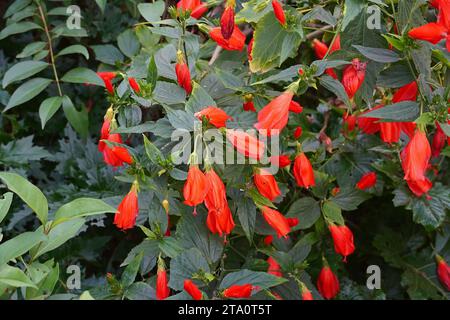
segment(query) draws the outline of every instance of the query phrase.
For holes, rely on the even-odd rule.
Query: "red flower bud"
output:
[[[117,73],[115,72],[97,72],[98,76],[104,81],[105,86],[107,90],[110,94],[114,94],[114,88],[112,84],[112,80],[116,77]]]
[[[159,265],[157,271],[156,290],[156,294],[157,300],[165,300],[170,294],[170,290],[168,286],[167,272],[166,271],[164,266],[163,265]]]
[[[357,118],[353,115],[346,112],[343,117],[344,122],[345,126],[345,129],[349,132],[351,132],[355,129],[356,125]]]
[[[273,236],[271,235],[267,236],[264,239],[264,244],[268,246],[272,244],[273,240]]]
[[[312,295],[309,289],[302,283],[301,284],[301,290],[302,300],[306,300],[304,301],[310,300],[314,300]]]
[[[249,298],[251,295],[253,287],[251,284],[245,284],[243,285],[233,285],[226,289],[225,289],[223,293],[224,297],[229,298]]]
[[[296,128],[294,132],[294,137],[295,139],[299,139],[301,137],[302,133],[303,132],[301,127],[300,126]]]
[[[186,279],[184,282],[184,290],[195,300],[202,300],[203,293],[202,295],[202,293],[196,285],[190,280]]]
[[[450,291],[450,268],[446,262],[442,257],[438,256],[436,257],[437,263],[437,272],[439,280],[444,288],[448,291]]]
[[[440,123],[436,123],[436,131],[434,135],[431,147],[432,151],[432,157],[435,158],[439,157],[440,154],[442,150],[445,146],[447,140],[447,136],[446,135],[439,124]]]
[[[289,156],[285,155],[282,155],[278,156],[273,156],[270,158],[271,164],[280,167],[278,168],[283,168],[287,167],[291,165],[291,162]]]
[[[297,218],[287,218],[288,225],[292,228],[298,225],[299,223],[299,219]]]
[[[135,79],[135,78],[130,77],[129,79],[128,77],[130,87],[137,93],[141,92],[140,91],[140,87],[136,80]]]
[[[354,252],[355,248],[353,240],[353,234],[351,230],[347,226],[343,225],[344,226],[339,226],[334,224],[330,224],[329,229],[331,233],[333,239],[335,251],[340,254],[344,257],[344,262],[346,262],[346,257]]]
[[[188,11],[190,11],[191,18],[192,17],[196,19],[199,19],[208,9],[205,3],[203,3],[199,0],[180,0],[177,4],[177,8],[182,10],[183,12]]]
[[[293,172],[298,186],[306,188],[310,187],[315,186],[315,182],[314,173],[312,166],[309,160],[304,153],[299,153],[296,158],[294,164]]]
[[[281,4],[276,0],[272,0],[272,5],[276,19],[279,21],[282,26],[284,26],[286,23],[286,19],[284,11]]]
[[[235,25],[235,19],[234,6],[228,5],[225,9],[221,17],[220,21],[221,31],[223,38],[227,40],[230,39],[233,33]]]
[[[339,291],[339,282],[337,277],[336,276],[328,266],[324,266],[321,271],[318,278],[317,283],[317,287],[321,295],[326,299],[331,299],[335,297],[338,293]]]
[[[279,212],[275,210],[265,206],[261,208],[263,216],[268,224],[276,231],[279,238],[283,237],[287,238],[287,234],[289,233],[291,228],[286,218]]]
[[[365,174],[364,174],[357,184],[356,185],[357,188],[361,190],[365,190],[370,188],[374,186],[375,185],[377,181],[377,177],[375,172],[369,172]]]
[[[260,194],[265,197],[271,201],[273,201],[282,194],[275,179],[273,175],[270,174],[267,170],[263,169],[258,169],[253,178],[255,184]]]
[[[292,100],[289,106],[289,111],[290,111],[297,114],[302,112],[303,111],[303,107],[297,102],[293,101]]]
[[[189,95],[192,91],[192,87],[190,71],[187,65],[184,60],[183,56],[181,52],[178,52],[178,61],[175,67],[176,74],[178,83],[186,92]]]

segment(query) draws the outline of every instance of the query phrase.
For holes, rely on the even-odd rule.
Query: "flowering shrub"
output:
[[[0,39],[28,34],[30,41],[3,75],[2,103],[6,105],[0,118],[2,127],[20,127],[20,120],[35,123],[38,118],[44,131],[37,133],[45,148],[32,145],[33,137],[17,140],[13,133],[3,138],[8,144],[0,145],[1,182],[0,219],[8,222],[0,248],[0,298],[163,299],[447,299],[449,289],[449,230],[450,82],[450,1],[295,1],[262,0],[210,2],[180,0],[176,3],[129,1],[125,9],[117,1],[80,4],[82,13],[89,8],[103,14],[103,21],[120,14],[127,27],[114,26],[117,39],[104,35],[95,18],[73,32],[59,16],[67,12],[50,1],[16,0],[7,8]],[[66,278],[61,269],[74,263],[84,270],[80,287],[62,287],[57,280]],[[50,124],[64,123],[66,118],[71,127],[51,133]],[[20,111],[21,106],[39,100],[39,110]],[[73,101],[92,104],[77,110]],[[67,55],[80,55],[86,58],[65,60]],[[59,150],[49,141],[60,138]],[[15,226],[26,214],[28,223]]]

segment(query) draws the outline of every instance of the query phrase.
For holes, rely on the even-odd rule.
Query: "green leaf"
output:
[[[23,61],[25,62],[20,62],[11,67],[5,74],[3,78],[3,82],[2,83],[4,89],[10,84],[22,80],[26,79],[43,70],[49,66],[49,64],[45,62],[39,61]]]
[[[125,288],[131,285],[135,280],[143,257],[143,253],[140,253],[134,257],[132,261],[128,264],[123,273],[121,277],[121,283]]]
[[[193,82],[193,89],[191,94],[187,103],[186,102],[185,110],[189,111],[193,114],[202,110],[209,106],[216,106],[216,103],[206,91],[202,86],[195,82]]]
[[[30,3],[31,5],[32,0],[17,0],[10,4],[3,17],[5,19],[19,12],[29,5]]]
[[[159,249],[167,256],[171,258],[175,258],[179,254],[185,250],[180,246],[180,245],[178,241],[173,237],[164,237],[163,239],[159,240]]]
[[[163,14],[165,10],[165,5],[164,1],[156,1],[152,3],[142,3],[138,4],[138,9],[140,13],[145,20],[149,22],[155,22],[160,21]]]
[[[128,57],[131,58],[135,56],[139,51],[140,47],[140,43],[133,30],[129,29],[128,29],[119,35],[117,40],[119,49]]]
[[[450,210],[450,189],[440,184],[436,184],[429,192],[430,199],[425,198],[413,199],[412,209],[414,222],[421,224],[426,227],[430,229],[435,229],[439,227],[444,221],[446,216],[446,211]]]
[[[35,23],[31,22],[19,22],[17,23],[11,24],[4,28],[0,33],[0,40],[2,40],[7,37],[11,35],[22,33],[33,30],[38,29],[42,29],[40,26]]]
[[[250,284],[253,286],[257,286],[263,289],[267,289],[271,287],[279,285],[287,281],[286,279],[269,274],[265,272],[258,272],[244,269],[237,272],[233,272],[226,275],[220,284],[219,288],[224,289],[228,288],[233,285],[237,285]]]
[[[301,21],[318,20],[319,20],[332,26],[334,26],[338,23],[336,19],[331,13],[320,6],[316,6],[309,12],[302,17]]]
[[[197,118],[195,118],[193,114],[190,112],[185,111],[181,110],[175,110],[168,112],[167,117],[170,123],[174,128],[178,129],[182,129],[190,131],[194,131],[194,124],[195,122],[199,122]]]
[[[154,56],[152,55],[149,61],[148,67],[147,70],[147,82],[150,86],[151,85],[152,90],[151,93],[152,93],[156,86],[156,85],[158,78],[158,72]]]
[[[358,45],[353,45],[354,49],[355,48],[363,55],[367,58],[374,61],[381,63],[392,63],[401,60],[401,57],[396,53],[392,50],[377,48],[366,47]]]
[[[82,45],[72,45],[68,47],[67,47],[60,51],[57,55],[57,57],[72,54],[80,54],[84,56],[88,61],[89,57],[89,53],[87,49]]]
[[[185,104],[186,95],[185,91],[176,84],[164,81],[158,81],[155,88],[154,93],[153,91],[154,98],[157,102],[166,104],[170,105],[181,104]]]
[[[37,244],[47,238],[45,236],[40,229],[34,232],[25,232],[1,244],[0,245],[0,266],[5,264],[11,260],[16,258],[24,254]]]
[[[102,13],[106,12],[105,11],[106,6],[107,2],[107,0],[95,0],[95,1],[97,4]]]
[[[257,85],[268,83],[277,83],[283,81],[283,82],[287,82],[291,81],[296,77],[298,76],[298,70],[302,66],[298,64],[282,70],[279,72],[265,78],[261,80],[255,82],[251,84],[252,86]]]
[[[45,239],[37,249],[37,251],[34,255],[34,260],[38,257],[59,247],[69,240],[77,235],[79,230],[84,226],[85,220],[81,218],[73,219],[72,220],[61,223],[51,229],[46,240]]]
[[[211,264],[219,260],[221,256],[223,248],[223,241],[219,236],[211,234],[211,233],[207,228],[204,222],[206,219],[206,215],[198,211],[197,217],[190,214],[183,215],[177,226],[177,236],[179,237],[180,243],[185,249],[193,248],[197,248],[207,260],[209,264]]]
[[[43,193],[39,189],[24,178],[17,174],[13,173],[0,173],[0,179],[7,185],[8,189],[17,194],[36,214],[43,225],[47,222],[48,210],[48,205],[47,200]]]
[[[418,117],[419,113],[419,106],[417,102],[409,101],[404,101],[397,103],[380,108],[366,113],[359,117],[367,117],[383,119],[390,120],[390,122],[407,122],[414,121]]]
[[[22,287],[30,287],[37,288],[36,286],[24,272],[18,268],[9,266],[10,265],[5,265],[0,267],[0,283],[5,285],[10,286],[17,288]]]
[[[104,83],[102,79],[93,71],[89,69],[82,67],[78,67],[67,72],[61,79],[61,81],[66,82],[73,83],[88,84],[92,84],[104,87]]]
[[[236,201],[237,207],[237,214],[242,227],[249,242],[252,243],[255,228],[256,218],[256,207],[253,202],[249,198],[245,197],[241,197]]]
[[[26,102],[32,99],[38,95],[44,90],[45,90],[52,81],[53,80],[42,78],[35,78],[30,80],[29,80],[21,85],[21,86],[17,88],[11,97],[4,111],[4,112],[10,109]]]
[[[127,289],[124,294],[125,297],[130,300],[140,300],[138,301],[147,300],[155,300],[156,298],[156,291],[150,286],[147,283],[143,282],[137,282],[132,284],[127,288]]]
[[[57,112],[60,107],[64,98],[57,96],[56,97],[52,97],[48,98],[41,103],[39,110],[39,115],[41,120],[42,128],[43,129],[48,121]]]
[[[414,81],[414,78],[407,66],[401,63],[400,63],[389,66],[390,67],[382,71],[379,75],[377,79],[377,86],[389,88],[399,88]]]
[[[103,201],[98,199],[88,198],[79,198],[68,203],[62,206],[56,211],[54,221],[52,227],[57,225],[68,220],[107,213],[115,213],[116,209]]]
[[[164,157],[160,150],[149,140],[148,139],[146,135],[143,135],[144,144],[146,153],[148,157],[153,164],[159,165],[161,161],[164,161]]]
[[[94,52],[96,60],[111,65],[115,65],[117,61],[118,62],[123,62],[124,58],[123,54],[113,45],[109,44],[105,44],[107,45],[94,45],[89,47],[94,51]]]
[[[17,55],[16,58],[20,59],[29,57],[39,52],[44,49],[47,45],[47,43],[42,41],[38,41],[40,42],[33,42],[27,45],[22,51],[22,52]]]
[[[206,273],[211,272],[207,261],[200,251],[196,247],[192,247],[173,258],[170,263],[170,277],[169,286],[174,289],[179,291],[183,290],[184,284],[184,279],[192,279],[195,274],[200,272]]]
[[[339,225],[344,225],[345,223],[344,219],[341,212],[341,208],[335,203],[332,201],[325,201],[323,204],[322,208],[322,212],[327,220],[328,220]]]
[[[361,14],[364,8],[364,4],[362,1],[356,0],[345,0],[344,15],[344,17],[342,23],[342,30],[345,30],[351,21],[353,20]]]
[[[9,192],[8,192],[3,195],[3,199],[0,199],[0,224],[6,216],[9,210],[12,203],[13,197],[13,193]]]
[[[322,75],[319,79],[321,85],[328,90],[332,92],[349,107],[351,107],[351,103],[347,94],[342,84],[337,80],[327,75]]]
[[[344,188],[335,196],[330,199],[336,204],[343,210],[349,211],[356,210],[361,203],[370,198],[370,194],[367,193],[355,188],[350,188],[344,189]]]
[[[63,109],[67,119],[74,129],[83,137],[87,137],[89,128],[88,115],[86,109],[84,108],[80,111],[77,110],[68,96],[63,96]]]
[[[254,32],[254,42],[252,52],[252,61],[250,61],[250,68],[252,72],[265,72],[281,65],[287,57],[294,53],[300,44],[302,39],[297,32],[288,32],[287,29],[283,28],[274,15],[273,12],[269,12],[258,23]]]
[[[287,217],[294,217],[298,218],[300,222],[297,229],[307,229],[314,225],[317,220],[320,216],[320,207],[317,201],[310,197],[305,197],[297,200],[292,204],[287,212]]]

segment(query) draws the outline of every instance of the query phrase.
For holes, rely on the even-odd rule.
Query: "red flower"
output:
[[[306,188],[310,187],[315,186],[315,182],[314,173],[312,166],[309,160],[304,153],[299,153],[296,158],[294,164],[293,172],[298,186]]]
[[[195,300],[202,300],[203,293],[202,295],[202,293],[196,285],[190,280],[186,279],[185,281],[184,279],[184,290]]]
[[[265,206],[261,208],[263,216],[269,225],[276,231],[279,238],[283,237],[287,238],[287,234],[289,233],[291,228],[286,218],[279,212],[275,210]]]
[[[135,79],[136,78],[129,77],[128,79],[130,87],[137,93],[141,92],[140,91],[140,87],[139,85]]]
[[[352,64],[346,67],[343,72],[342,83],[350,99],[352,99],[356,93],[363,83],[365,78],[367,63],[363,63],[358,59],[356,58],[352,60]]]
[[[267,170],[263,169],[258,169],[253,178],[255,184],[260,194],[265,197],[271,201],[274,201],[277,197],[281,195],[281,192],[275,179],[273,175],[270,174]]]
[[[289,106],[289,111],[290,111],[297,114],[303,112],[303,108],[299,103],[295,101],[291,101],[290,105]]]
[[[286,19],[285,14],[283,10],[282,5],[276,0],[272,0],[272,5],[276,19],[279,21],[282,26],[284,26],[286,23]]]
[[[206,178],[210,185],[210,187],[205,199],[205,204],[208,210],[207,225],[210,231],[221,236],[224,234],[229,234],[235,226],[231,211],[228,204],[225,186],[220,178],[212,168],[206,171]]]
[[[268,246],[272,244],[273,240],[273,236],[271,235],[269,235],[265,237],[264,240],[264,244]]]
[[[296,128],[294,132],[294,137],[295,139],[299,139],[301,137],[302,133],[303,132],[301,127],[300,126]]]
[[[187,65],[184,60],[184,57],[181,51],[178,51],[177,56],[177,63],[175,67],[176,74],[178,83],[186,92],[189,95],[192,91],[192,87],[190,71]]]
[[[333,239],[335,251],[340,254],[344,257],[344,262],[346,261],[346,257],[354,252],[355,248],[353,240],[353,234],[351,230],[347,226],[343,225],[344,226],[338,226],[334,224],[330,224],[329,229],[331,233]]]
[[[412,82],[404,86],[397,90],[397,91],[394,95],[392,101],[393,103],[397,103],[403,101],[416,101],[417,99],[418,91],[418,87],[416,81],[412,81]]]
[[[223,293],[224,297],[229,298],[249,298],[251,295],[253,287],[251,284],[245,284],[243,285],[233,285],[226,289],[225,289]]]
[[[365,190],[370,188],[374,186],[375,185],[377,181],[377,177],[375,172],[369,172],[365,174],[364,174],[357,184],[356,185],[357,188],[361,190]]]
[[[210,106],[206,108],[196,113],[195,112],[195,117],[197,117],[201,121],[204,117],[205,118],[213,125],[218,128],[226,127],[226,121],[232,118],[226,114],[226,112],[219,108]]]
[[[253,126],[259,130],[261,134],[270,136],[273,134],[279,134],[284,128],[288,124],[289,111],[290,105],[294,94],[291,90],[287,90],[281,95],[274,99],[261,110],[258,114],[258,122]],[[272,130],[279,130],[276,132],[272,132]]]
[[[104,81],[105,86],[109,93],[114,94],[114,88],[112,84],[112,80],[116,77],[117,73],[115,72],[97,72],[98,76]]]
[[[432,182],[427,178],[423,179],[425,180],[406,180],[408,186],[412,193],[418,197],[420,197],[423,195],[428,193],[428,192],[432,187]]]
[[[220,20],[221,32],[224,39],[229,40],[234,30],[235,24],[235,23],[234,0],[230,1],[228,1],[228,3],[222,15]]]
[[[109,117],[108,112],[107,115],[105,115],[104,121],[101,129],[101,133],[100,140],[98,146],[98,150],[101,152],[103,152],[106,147],[106,143],[103,141],[101,140],[107,140],[109,136],[111,122],[111,118],[110,120]]]
[[[357,118],[353,115],[346,112],[345,113],[343,117],[344,123],[345,124],[345,128],[348,132],[352,132],[355,129],[356,125]]]
[[[159,263],[158,266],[157,272],[156,289],[156,294],[157,300],[163,300],[170,296],[170,290],[168,286],[167,272],[166,271],[164,265]]]
[[[312,44],[315,54],[317,58],[323,60],[326,55],[329,49],[329,48],[326,44],[321,41],[317,39],[314,39]]]
[[[252,60],[252,51],[254,42],[254,38],[252,38],[249,43],[247,47],[247,53],[249,62],[253,61]]]
[[[380,125],[378,122],[378,118],[367,117],[363,117],[359,116],[358,118],[357,116],[357,124],[358,126],[364,133],[369,134],[374,134],[379,131],[380,131]],[[379,105],[370,110],[365,111],[365,112],[361,114],[363,115],[369,112],[380,108],[384,106],[383,105]]]
[[[443,287],[448,291],[450,291],[450,268],[446,262],[442,257],[438,256],[436,256],[437,264],[437,271],[438,277]]]
[[[401,154],[402,166],[405,174],[404,178],[407,182],[409,187],[414,194],[419,197],[428,192],[432,185],[425,174],[428,167],[431,156],[431,148],[425,133],[420,130],[417,130]]]
[[[436,132],[434,135],[431,147],[432,151],[432,157],[434,158],[439,157],[440,154],[445,145],[447,140],[447,136],[446,135],[439,124],[440,123],[436,123],[437,129],[436,127]]]
[[[299,219],[297,218],[287,218],[287,221],[290,227],[292,228],[298,225],[299,223]]]
[[[302,283],[301,284],[301,290],[302,300],[314,300],[312,295],[309,289]]]
[[[444,25],[438,23],[432,22],[416,28],[411,29],[408,33],[409,37],[417,40],[421,40],[429,42],[433,44],[437,44],[439,42],[443,39],[447,38],[448,30]]]
[[[209,190],[210,186],[209,182],[204,173],[199,169],[197,165],[190,165],[186,182],[183,189],[183,195],[185,200],[184,203],[189,206],[196,206],[200,204],[204,201],[207,194]]]
[[[109,147],[106,143],[101,147],[98,148],[103,148],[103,156],[105,163],[114,167],[118,167],[123,165],[124,163],[131,164],[133,160],[129,152],[125,147],[117,146]],[[123,144],[122,137],[118,134],[109,134],[106,140],[110,142],[118,143],[119,144]]]
[[[137,215],[139,214],[137,187],[134,183],[128,194],[127,194],[119,205],[116,213],[114,219],[114,223],[119,229],[124,230],[130,229],[134,227]]]
[[[278,156],[273,156],[270,158],[271,164],[276,166],[280,168],[284,168],[290,166],[291,164],[291,162],[289,156],[285,155],[282,155]]]
[[[209,31],[209,35],[211,39],[224,49],[234,51],[232,50],[240,51],[244,48],[245,44],[245,36],[236,25],[232,34],[229,39],[224,39],[220,27],[213,28]]]
[[[191,12],[190,16],[196,19],[199,19],[208,9],[205,3],[203,3],[199,0],[182,0],[177,3],[177,8],[182,10],[183,11],[189,11]]]
[[[253,96],[252,94],[248,94],[244,96],[244,102],[243,107],[244,111],[247,111],[256,112],[256,110],[253,101]]]
[[[242,131],[230,129],[227,129],[226,132],[227,139],[231,142],[238,152],[242,154],[247,157],[258,160],[263,156],[265,148],[265,144],[261,141],[254,137]]]
[[[281,267],[280,266],[277,262],[276,260],[271,257],[270,256],[267,260],[267,262],[269,265],[267,273],[278,277],[282,277]]]
[[[412,180],[416,181],[425,179],[425,174],[428,167],[431,154],[431,148],[428,140],[425,133],[418,129],[401,154],[402,166],[405,174],[404,179],[407,180]]]
[[[318,290],[322,296],[326,299],[331,299],[335,297],[338,293],[339,291],[339,283],[338,279],[334,273],[332,271],[329,266],[324,266],[320,272],[317,282],[317,286]]]

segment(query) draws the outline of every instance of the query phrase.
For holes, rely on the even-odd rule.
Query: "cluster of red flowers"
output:
[[[439,155],[445,144],[446,136],[439,124],[431,146],[424,131],[411,122],[382,122],[379,118],[365,116],[368,112],[386,107],[380,105],[363,113],[345,113],[343,117],[344,136],[359,128],[364,134],[375,134],[380,132],[380,138],[388,144],[399,143],[402,131],[409,137],[409,142],[401,153],[401,162],[404,173],[404,179],[412,192],[419,197],[431,190],[432,183],[426,175],[431,157]],[[206,225],[211,232],[225,237],[231,233],[235,226],[227,198],[226,187],[222,179],[208,163],[203,170],[197,165],[195,152],[191,157],[188,174],[183,190],[184,204],[193,207],[195,216],[197,207],[203,203],[208,211]],[[281,94],[273,99],[258,112],[255,107],[252,94],[244,95],[244,111],[257,112],[257,121],[254,125],[261,135],[271,136],[280,135],[288,124],[290,112],[297,114],[303,112],[303,107],[293,100],[298,87],[291,85]],[[239,130],[227,128],[227,122],[232,119],[224,110],[213,106],[208,106],[194,115],[207,126],[211,125],[224,131],[228,140],[243,156],[260,161],[265,153],[265,144],[254,136]],[[133,159],[123,143],[120,135],[111,132],[115,125],[115,113],[110,108],[105,116],[98,148],[103,153],[104,161],[114,167],[133,163]],[[209,37],[225,50],[242,50],[245,45],[245,35],[235,23],[235,0],[227,0],[220,21],[220,26],[209,30]],[[436,43],[445,38],[450,51],[450,0],[435,0],[431,3],[439,10],[438,21],[409,31],[410,37]],[[280,168],[291,169],[298,187],[307,189],[316,186],[314,170],[309,159],[298,143],[297,151],[293,157],[289,155],[272,156],[270,160]],[[138,211],[138,185],[136,181],[117,209],[114,221],[118,228],[125,230],[134,227]],[[341,82],[349,98],[353,99],[365,80],[367,63],[356,58],[342,70]],[[339,225],[326,220],[336,253],[342,255],[344,262],[355,250],[353,234],[346,224]],[[253,185],[261,195],[271,202],[276,201],[282,194],[275,176],[266,169],[254,166]],[[288,236],[292,229],[301,222],[294,218],[287,218],[272,206],[258,205],[264,219],[273,229],[279,238]],[[339,280],[325,260],[317,279],[317,288],[325,299],[333,299],[339,292]],[[192,91],[192,80],[186,57],[180,49],[177,53],[175,69],[178,83],[189,95]],[[413,81],[399,89],[393,94],[392,103],[416,101],[418,93],[417,81]],[[156,295],[159,300],[166,299],[170,294],[164,261],[158,260]],[[198,19],[207,11],[207,6],[199,0],[180,0],[176,7]],[[339,35],[337,34],[330,47],[318,39],[313,40],[313,48],[318,59],[323,59],[341,48]],[[249,298],[255,288],[251,283],[231,286],[222,292],[222,296],[228,298]],[[377,184],[376,172],[365,172],[355,186],[360,190],[368,190]],[[193,280],[185,279],[184,290],[195,300],[202,300],[203,294]],[[449,267],[442,258],[438,257],[438,274],[442,283],[449,289]],[[115,94],[113,80],[118,74],[114,72],[103,72],[98,75],[103,79],[108,93]],[[286,16],[281,4],[276,0],[272,0],[272,6],[276,18],[282,26],[286,26]],[[272,256],[267,261],[269,266],[268,273],[278,277],[283,277],[282,268]],[[313,296],[304,283],[299,283],[303,300],[312,300]],[[128,78],[130,86],[137,95],[142,90],[135,78]],[[300,139],[303,131],[301,127],[296,127],[293,136],[296,140]],[[326,73],[335,79],[340,79],[334,69],[327,69]],[[252,60],[253,38],[248,45],[248,59]],[[331,139],[321,132],[320,139],[331,146]],[[264,241],[266,245],[271,245],[274,236],[267,236]],[[341,190],[337,187],[330,193],[335,197]],[[305,72],[300,70],[300,77]]]

